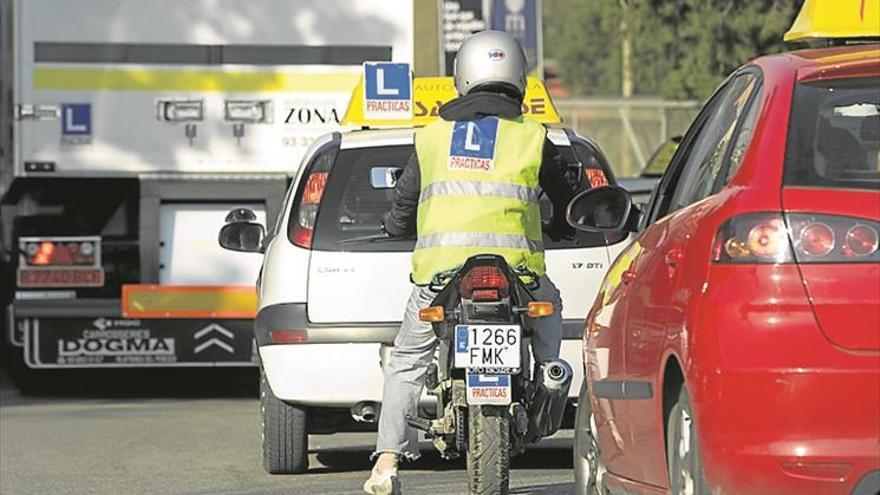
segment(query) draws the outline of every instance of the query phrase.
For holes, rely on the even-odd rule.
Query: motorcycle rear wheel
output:
[[[469,408],[468,423],[468,437],[467,466],[469,490],[470,495],[507,495],[509,491],[510,449],[510,416],[506,407],[490,406],[473,406]]]

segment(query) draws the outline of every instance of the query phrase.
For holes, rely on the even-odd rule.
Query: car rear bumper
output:
[[[871,473],[880,470],[880,371],[875,364],[859,369],[838,370],[818,369],[801,369],[774,371],[722,371],[704,375],[703,399],[695,410],[702,453],[708,479],[725,493],[774,494],[780,493],[819,494],[856,494],[857,485]]]
[[[284,401],[313,406],[338,407],[351,406],[362,401],[381,401],[384,378],[382,369],[383,351],[391,347],[399,329],[399,323],[371,324],[317,324],[308,322],[306,304],[285,303],[266,307],[260,310],[255,321],[255,333],[263,366],[274,394]],[[569,394],[570,398],[576,398],[582,379],[581,349],[582,321],[565,321],[564,337],[559,356],[569,362],[575,372]],[[275,342],[269,337],[273,331],[301,330],[305,334],[304,343],[292,344]]]

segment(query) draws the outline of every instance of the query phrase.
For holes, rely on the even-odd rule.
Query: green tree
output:
[[[785,50],[782,37],[796,15],[803,0],[627,0],[627,23],[633,49],[634,88],[636,94],[661,96],[678,99],[705,99],[732,70],[746,61],[760,55]],[[575,93],[620,95],[621,47],[620,17],[623,11],[619,0],[546,0],[544,10],[545,55],[559,62],[561,78]],[[610,71],[610,74],[594,74],[596,70]]]

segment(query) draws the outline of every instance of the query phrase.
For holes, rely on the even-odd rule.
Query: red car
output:
[[[862,44],[770,55],[754,60],[733,73],[710,99],[685,136],[640,221],[625,190],[614,187],[592,190],[576,198],[569,208],[569,222],[584,230],[638,232],[610,269],[586,322],[584,354],[587,380],[579,402],[574,457],[579,493],[600,493],[843,494],[880,494],[880,171],[880,44]]]

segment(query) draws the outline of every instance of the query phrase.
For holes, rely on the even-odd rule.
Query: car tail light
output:
[[[477,266],[469,270],[460,281],[459,287],[459,291],[462,297],[466,299],[472,299],[476,295],[480,295],[489,296],[485,291],[490,290],[496,291],[497,295],[496,300],[507,296],[509,285],[508,279],[501,269],[495,266]]]
[[[880,262],[880,254],[878,250],[880,223],[867,220],[838,216],[803,213],[756,213],[734,217],[723,224],[716,235],[713,251],[713,261],[719,263],[822,263]]]
[[[880,252],[878,252],[878,230],[880,230],[880,222],[841,216],[804,213],[787,213],[786,217],[790,231],[795,259],[799,263],[821,263],[880,262]]]
[[[713,248],[713,261],[720,263],[778,263],[791,262],[792,258],[786,226],[783,218],[780,214],[770,213],[758,213],[738,216],[730,219],[721,226],[716,236]]]
[[[273,342],[287,344],[300,344],[308,342],[308,334],[306,330],[277,330],[269,332],[269,337]]]
[[[322,198],[328,182],[329,174],[335,160],[338,143],[334,141],[315,153],[314,157],[307,166],[303,180],[301,180],[288,223],[288,238],[294,244],[300,247],[308,249],[312,246],[314,230],[318,215]]]

